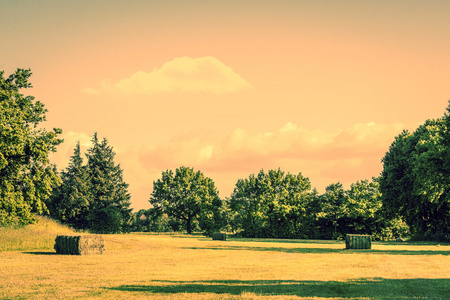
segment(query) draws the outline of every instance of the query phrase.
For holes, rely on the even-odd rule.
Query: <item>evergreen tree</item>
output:
[[[112,233],[128,231],[131,224],[132,215],[130,207],[130,196],[128,192],[128,184],[123,181],[122,170],[119,165],[115,165],[114,161],[115,153],[105,138],[99,142],[96,132],[92,140],[93,146],[87,151],[87,167],[91,189],[91,197],[88,219],[90,230],[100,233]]]
[[[47,205],[51,214],[51,216],[77,229],[88,229],[88,221],[87,217],[89,213],[90,202],[92,202],[91,187],[88,170],[83,164],[83,160],[81,156],[80,146],[79,141],[74,150],[74,155],[71,156],[69,165],[65,171],[61,172],[61,176],[63,183],[60,187],[56,189]]]
[[[109,146],[107,140],[99,141],[96,134],[94,134],[92,147],[86,152],[87,164],[83,165],[79,143],[75,146],[74,153],[66,170],[61,173],[63,184],[55,190],[50,200],[47,204],[51,215],[61,221],[78,229],[85,229],[99,233],[113,233],[131,230],[132,220],[130,197],[127,190],[129,185],[123,181],[122,171],[119,165],[115,165],[114,160],[115,154],[111,146]]]

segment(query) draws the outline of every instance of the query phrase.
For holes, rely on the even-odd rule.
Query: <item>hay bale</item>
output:
[[[225,233],[216,232],[212,234],[212,239],[215,240],[221,240],[226,241],[226,233]]]
[[[103,254],[104,250],[105,250],[103,237],[98,235],[80,235],[76,236],[72,235],[58,235],[55,240],[55,244],[54,248],[57,254],[82,255],[99,254]]]
[[[369,235],[348,234],[347,234],[346,237],[346,249],[371,249],[371,236]]]

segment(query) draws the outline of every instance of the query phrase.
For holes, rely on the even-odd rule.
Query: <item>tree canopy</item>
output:
[[[201,172],[188,167],[184,167],[177,168],[174,173],[171,169],[163,172],[161,178],[153,182],[153,190],[149,201],[156,210],[160,210],[169,216],[180,220],[185,227],[188,234],[192,233],[193,222],[198,221],[201,229],[210,232],[220,227],[220,216],[219,209],[221,206],[221,201],[218,195],[218,191],[212,179],[206,176]]]
[[[413,132],[404,131],[396,137],[383,159],[383,168],[380,186],[383,197],[383,204],[390,215],[403,217],[414,235],[421,238],[443,239],[450,240],[450,140],[450,104],[443,118],[427,121]]]
[[[60,172],[63,184],[59,187],[55,189],[47,204],[49,210],[51,215],[62,222],[68,224],[77,229],[88,229],[88,220],[87,218],[90,207],[90,202],[92,202],[92,197],[91,188],[88,170],[83,164],[83,159],[81,155],[80,146],[79,141],[75,147],[73,156],[71,156],[69,164],[65,171]]]
[[[56,147],[63,141],[57,137],[62,131],[56,127],[50,132],[38,126],[47,119],[45,115],[47,111],[42,103],[33,97],[22,94],[20,90],[32,87],[28,80],[31,75],[31,70],[18,69],[6,79],[4,75],[4,71],[0,71],[0,226],[11,224],[27,224],[34,221],[33,213],[44,213],[47,209],[44,202],[50,195],[53,187],[59,185],[61,180],[50,163],[48,156],[51,152],[56,152]]]
[[[92,139],[92,145],[86,153],[87,163],[83,166],[83,160],[81,156],[79,143],[75,146],[74,153],[66,170],[61,172],[63,184],[55,191],[48,204],[52,216],[78,229],[86,229],[98,233],[112,233],[128,231],[131,224],[132,213],[130,207],[131,203],[128,191],[128,184],[124,182],[121,167],[114,163],[115,152],[106,139],[100,141],[95,133]]]
[[[232,211],[236,212],[242,226],[244,236],[259,237],[303,237],[308,230],[308,226],[310,222],[310,216],[307,211],[315,193],[312,189],[308,178],[303,177],[301,173],[297,175],[286,173],[279,169],[277,170],[269,170],[266,174],[263,169],[255,176],[254,174],[250,175],[248,179],[239,179],[233,192],[230,199],[230,206]]]
[[[345,190],[341,183],[330,184],[326,189],[325,193],[318,198],[317,213],[320,235],[321,238],[330,238],[335,239],[344,238],[346,234],[350,233],[355,234],[372,234],[381,229],[384,224],[379,223],[385,221],[380,213],[382,208],[381,195],[379,189],[378,177],[371,180],[361,180],[351,184],[350,189]]]

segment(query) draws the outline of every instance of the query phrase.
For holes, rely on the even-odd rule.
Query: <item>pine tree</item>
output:
[[[105,138],[101,141],[98,140],[97,133],[95,133],[92,140],[93,146],[87,151],[87,159],[88,157],[87,167],[91,189],[91,198],[88,219],[90,231],[101,233],[113,233],[127,231],[131,223],[131,219],[132,215],[130,207],[130,196],[128,192],[128,184],[123,181],[122,170],[119,165],[115,165],[114,161],[115,153]]]
[[[86,166],[83,166],[83,160],[81,156],[80,143],[78,142],[74,150],[73,156],[71,156],[69,165],[65,171],[61,172],[61,176],[63,183],[53,194],[50,201],[47,205],[52,216],[69,225],[77,229],[88,229],[88,221],[87,217],[89,213],[90,205],[92,201],[91,186],[88,172]]]

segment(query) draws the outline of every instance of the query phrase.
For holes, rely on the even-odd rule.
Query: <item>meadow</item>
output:
[[[68,234],[72,230],[41,217],[39,223],[21,228],[0,228],[0,299],[235,299],[447,299],[450,294],[450,244],[410,242],[373,242],[371,250],[346,250],[344,241],[284,240],[230,238],[226,241],[219,241],[199,235],[182,235],[132,234],[104,235],[106,251],[103,255],[75,256],[67,255],[57,255],[53,249],[55,234]]]

